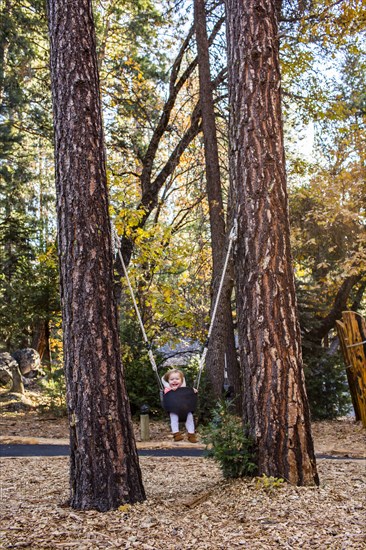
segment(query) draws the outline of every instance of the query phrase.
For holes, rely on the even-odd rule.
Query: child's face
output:
[[[168,382],[171,389],[174,390],[178,389],[182,384],[182,380],[180,374],[178,373],[171,373],[168,379]]]

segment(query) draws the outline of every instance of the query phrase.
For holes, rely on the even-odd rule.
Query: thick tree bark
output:
[[[90,0],[48,0],[49,27],[51,43],[51,70],[54,114],[58,232],[64,343],[64,358],[70,426],[71,466],[71,506],[78,509],[95,509],[103,511],[118,507],[121,503],[141,501],[145,498],[141,477],[121,362],[117,322],[117,310],[113,292],[113,266],[106,180],[104,140],[102,124],[93,17]]]
[[[213,267],[212,280],[212,310],[215,303],[225,258],[225,249],[226,237],[225,216],[222,193],[215,114],[210,70],[209,47],[206,24],[205,0],[194,0],[194,14],[199,74],[200,96],[200,102],[205,153],[206,185],[209,208]],[[224,367],[226,358],[230,383],[234,389],[234,396],[238,397],[241,393],[239,367],[236,355],[233,320],[231,306],[232,280],[232,273],[227,273],[208,349],[206,364],[208,381],[214,398],[221,398],[224,379]]]
[[[240,358],[243,371],[244,399],[244,420],[257,444],[259,473],[284,478],[295,484],[306,485],[318,482],[302,363],[300,334],[296,310],[294,280],[290,247],[288,210],[281,110],[278,30],[277,25],[278,3],[273,0],[226,0],[227,14],[230,117],[230,175],[238,209],[238,236],[235,260]]]

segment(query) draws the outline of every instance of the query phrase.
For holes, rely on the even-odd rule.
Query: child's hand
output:
[[[194,389],[193,387],[194,393],[198,393],[198,391],[195,387]]]

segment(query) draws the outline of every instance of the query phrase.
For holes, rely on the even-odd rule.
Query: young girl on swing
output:
[[[178,369],[170,369],[163,377],[163,383],[165,387],[164,394],[170,391],[175,391],[181,387],[185,387],[185,380],[183,372]],[[170,419],[172,434],[175,442],[183,440],[183,436],[179,429],[179,415],[173,412],[170,412]],[[188,412],[185,424],[188,435],[188,441],[196,444],[197,440],[195,433],[195,429],[194,420],[192,412]],[[193,391],[197,394],[197,389]]]

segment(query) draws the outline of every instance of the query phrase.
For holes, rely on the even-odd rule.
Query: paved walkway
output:
[[[46,445],[42,444],[32,445],[23,444],[11,445],[6,445],[0,444],[0,458],[21,457],[42,457],[69,456],[69,445]],[[200,448],[186,447],[181,447],[179,448],[160,448],[138,449],[139,456],[172,457],[204,457],[204,450]]]
[[[69,441],[66,439],[53,439],[11,436],[0,436],[0,457],[4,458],[17,457],[32,457],[69,456]],[[146,442],[137,442],[137,448],[139,456],[174,457],[204,457],[205,445],[198,443],[193,445],[187,441],[178,442],[168,441],[148,441]],[[323,453],[316,454],[316,458],[320,459],[337,460],[366,460],[366,456],[351,456],[345,451],[341,453],[337,452],[327,454]]]
[[[38,438],[32,437],[9,436],[0,436],[0,457],[39,456],[69,456],[69,439],[64,439]],[[167,440],[161,441],[136,442],[137,449],[140,456],[185,456],[190,457],[204,456],[205,445],[199,443],[193,444],[187,441],[175,442]]]

